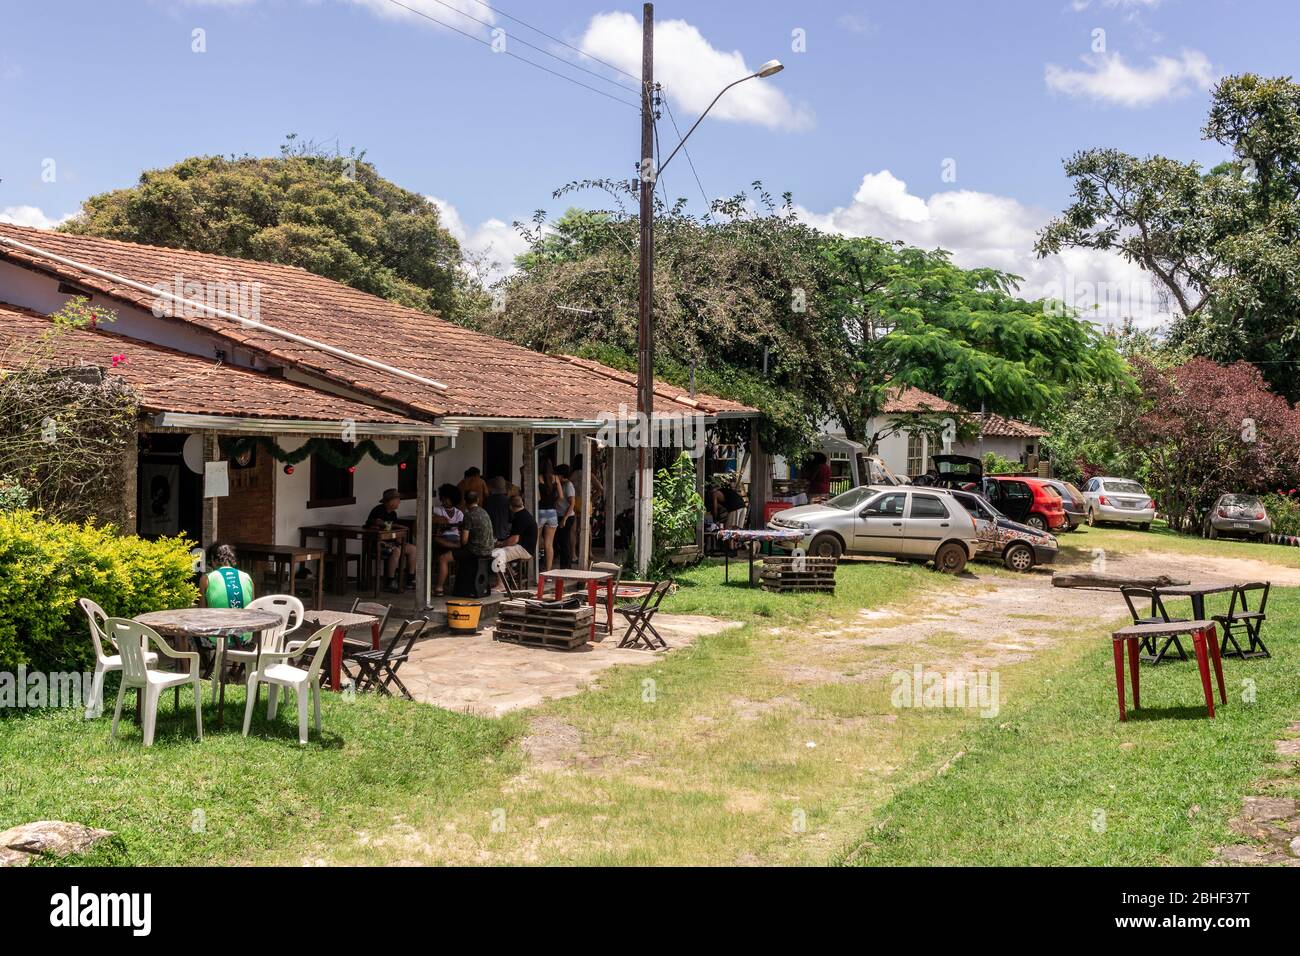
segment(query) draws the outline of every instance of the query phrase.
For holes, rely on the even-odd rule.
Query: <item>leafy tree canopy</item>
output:
[[[1021,301],[1010,290],[1018,278],[989,269],[962,270],[941,250],[927,251],[876,239],[828,235],[799,220],[788,194],[777,200],[755,182],[753,190],[716,203],[705,217],[686,214],[683,203],[657,205],[655,299],[656,373],[686,387],[693,369],[697,387],[755,405],[767,415],[769,444],[796,455],[827,416],[840,422],[850,437],[870,444],[867,421],[879,417],[888,387],[904,381],[968,406],[1020,417],[1040,416],[1074,383],[1089,379],[1123,380],[1126,367],[1112,346],[1092,326],[1052,303]],[[600,181],[570,184],[556,196],[595,186],[616,200],[612,209],[570,210],[549,226],[540,212],[528,233],[531,248],[518,261],[519,271],[499,285],[495,309],[476,320],[483,330],[544,351],[578,352],[624,368],[634,368],[638,320],[638,217],[626,208],[633,193],[625,184]]]
[[[1225,77],[1215,88],[1203,136],[1230,149],[1232,158],[1206,172],[1196,164],[1159,156],[1138,158],[1114,149],[1088,149],[1066,160],[1065,171],[1074,181],[1074,202],[1039,235],[1038,250],[1041,256],[1066,248],[1115,249],[1150,272],[1176,302],[1179,314],[1171,330],[1171,342],[1223,363],[1243,359],[1259,365],[1272,386],[1292,400],[1300,397],[1300,380],[1294,373],[1300,361],[1300,152],[1300,87],[1288,77],[1268,78],[1247,74]]]
[[[461,250],[455,238],[443,227],[437,208],[424,197],[383,179],[362,155],[332,156],[291,136],[277,158],[203,156],[186,159],[166,169],[143,172],[139,185],[90,197],[80,214],[62,227],[65,231],[296,266],[411,307],[455,317],[466,312],[475,290],[461,269]]]

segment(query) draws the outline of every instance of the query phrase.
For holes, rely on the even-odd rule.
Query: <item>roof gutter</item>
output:
[[[445,384],[301,335],[194,300],[184,298],[166,290],[99,269],[8,237],[0,236],[0,244],[25,251],[84,273],[166,299],[175,304],[203,311],[217,317],[236,322],[245,327],[274,334],[287,340],[316,349],[344,360],[443,391],[450,388]]]
[[[195,430],[234,430],[264,434],[302,434],[339,436],[347,429],[353,429],[358,435],[399,438],[414,437],[443,437],[454,438],[458,433],[458,428],[415,422],[407,424],[395,423],[367,423],[351,421],[332,421],[260,418],[168,412],[154,415],[153,424],[159,427],[171,427]]]

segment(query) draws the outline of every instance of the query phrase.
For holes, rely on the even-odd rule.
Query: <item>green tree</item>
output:
[[[454,318],[470,310],[478,290],[461,269],[461,250],[456,240],[442,225],[437,208],[424,197],[383,179],[363,155],[332,156],[291,137],[278,158],[201,156],[188,158],[166,169],[145,171],[136,186],[90,197],[80,214],[60,228],[70,232],[297,266],[369,293]]]
[[[1158,156],[1138,158],[1114,149],[1088,149],[1066,160],[1065,171],[1074,181],[1074,200],[1039,236],[1038,254],[1052,254],[1069,247],[1114,250],[1149,271],[1177,305],[1178,314],[1169,333],[1172,342],[1221,363],[1243,359],[1259,365],[1272,386],[1293,401],[1300,397],[1300,380],[1293,374],[1300,359],[1300,234],[1300,87],[1288,77],[1268,78],[1247,74],[1226,77],[1215,87],[1204,137],[1230,149],[1232,158],[1206,172],[1197,164]]]
[[[1118,382],[1126,379],[1125,365],[1109,341],[1095,327],[1056,303],[1022,300],[1011,293],[1019,277],[988,268],[960,269],[944,250],[928,251],[875,239],[827,237],[823,241],[826,289],[824,299],[844,356],[844,377],[831,392],[834,411],[849,437],[870,444],[880,435],[867,435],[867,420],[878,418],[889,388],[902,382],[925,389],[965,407],[1025,418],[1040,417],[1071,389],[1083,382]]]

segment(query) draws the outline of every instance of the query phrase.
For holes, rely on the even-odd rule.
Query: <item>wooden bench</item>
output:
[[[1140,677],[1139,664],[1140,644],[1146,640],[1188,634],[1193,642],[1209,717],[1215,718],[1214,702],[1210,679],[1210,664],[1212,660],[1221,702],[1226,705],[1226,694],[1220,653],[1214,622],[1207,619],[1131,625],[1112,633],[1116,684],[1121,722],[1127,719],[1124,679],[1124,646],[1128,648],[1129,674],[1133,689],[1133,708],[1140,709]]]

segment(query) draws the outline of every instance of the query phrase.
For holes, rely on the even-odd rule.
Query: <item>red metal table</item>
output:
[[[372,649],[378,650],[380,646],[379,618],[371,615],[325,610],[309,610],[304,613],[304,628],[309,624],[312,630],[332,625],[334,629],[331,639],[331,648],[329,670],[330,688],[335,691],[341,690],[341,676],[344,636],[349,631],[370,631]]]
[[[606,633],[612,634],[614,622],[614,573],[609,571],[588,571],[573,569],[558,569],[544,572],[539,573],[536,597],[540,600],[543,596],[544,586],[547,579],[554,581],[554,596],[557,601],[563,597],[565,581],[578,583],[585,582],[587,586],[588,602],[593,608],[597,605],[597,592],[600,587],[605,587],[607,616]],[[595,642],[596,622],[594,614],[590,626],[590,641]]]

